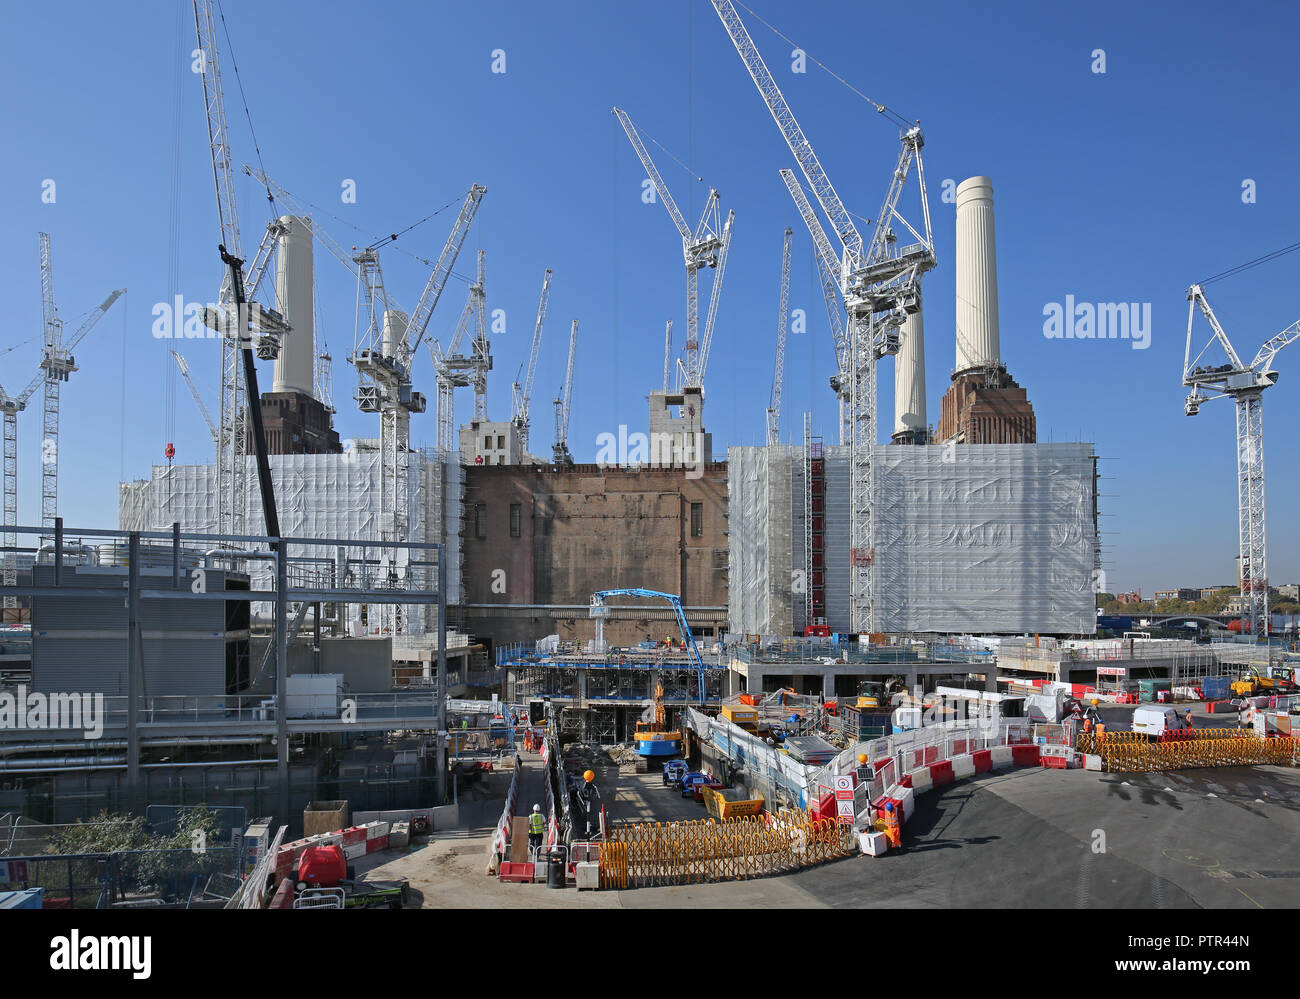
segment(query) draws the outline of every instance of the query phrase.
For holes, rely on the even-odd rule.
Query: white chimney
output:
[[[900,349],[896,358],[894,395],[895,409],[893,434],[923,431],[927,428],[924,339],[922,312],[916,312],[907,317],[900,330]]]
[[[383,312],[382,325],[381,352],[383,357],[390,358],[394,357],[398,344],[404,339],[408,323],[408,315],[400,309],[390,308]]]
[[[997,277],[992,182],[988,177],[979,176],[965,179],[956,189],[956,372],[1000,362]]]
[[[287,229],[280,238],[276,274],[276,298],[279,310],[292,329],[282,338],[279,356],[274,363],[273,392],[297,391],[310,396],[314,391],[314,365],[315,361],[314,320],[313,245],[309,220],[286,215],[279,220]]]

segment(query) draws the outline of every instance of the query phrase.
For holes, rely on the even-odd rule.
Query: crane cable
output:
[[[883,114],[900,127],[910,127],[916,123],[907,119],[890,107],[871,98],[856,87],[843,77],[818,60],[791,39],[765,20],[740,0],[735,0],[736,4],[741,7],[772,32],[799,51],[807,58],[838,82],[874,108],[878,113]]]
[[[232,68],[234,72],[240,95],[241,102],[249,128],[259,167],[265,176],[265,169],[260,147],[257,140],[250,109],[248,105],[239,70],[223,9],[219,0],[217,0],[217,10],[221,20],[223,32],[226,38],[226,50],[229,54]],[[273,200],[268,188],[268,199]]]
[[[367,248],[374,249],[396,240],[402,235],[421,225],[459,203],[462,199],[458,198],[443,205],[422,219],[397,232],[384,237],[352,223],[308,200],[295,195],[296,200],[316,213],[326,216],[343,226],[368,237],[373,241]],[[434,261],[398,246],[392,248],[431,268],[435,265]],[[467,284],[472,284],[474,279],[453,270],[448,273]],[[267,198],[274,205],[277,201],[268,189]]]
[[[167,286],[169,297],[169,307],[173,307],[179,293],[182,252],[182,178],[184,143],[183,136],[184,84],[181,62],[177,60],[173,71],[171,169],[169,196],[169,220],[167,250]],[[177,370],[169,356],[165,356],[166,371],[163,398],[164,413],[163,417],[164,455],[166,446],[176,440],[176,412]],[[178,50],[182,50],[185,27],[183,10],[178,6],[176,29]],[[183,313],[171,316],[173,337],[180,335]],[[126,398],[123,394],[123,427],[125,423]]]
[[[1261,264],[1279,258],[1300,248],[1300,241],[1218,273],[1198,282],[1202,286],[1243,272]]]

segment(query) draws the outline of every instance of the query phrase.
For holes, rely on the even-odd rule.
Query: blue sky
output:
[[[265,170],[294,194],[321,207],[319,219],[345,247],[403,227],[483,182],[489,190],[456,271],[471,275],[475,248],[488,251],[488,307],[507,311],[507,334],[495,337],[489,416],[508,417],[509,385],[525,355],[544,268],[556,271],[533,404],[534,450],[550,446],[552,399],[562,379],[570,318],[581,322],[570,445],[579,461],[594,459],[598,434],[645,428],[647,394],[661,379],[664,320],[685,326],[680,243],[662,206],[641,203],[642,170],[610,110],[616,103],[707,183],[649,146],[684,212],[693,221],[711,184],[738,218],[706,384],[714,445],[761,443],[772,370],[782,229],[795,227],[791,307],[806,309],[811,331],[789,342],[782,432],[796,434],[808,408],[828,441],[834,439],[834,401],[825,383],[835,363],[805,234],[776,171],[795,164],[707,0],[448,4],[223,2]],[[922,121],[939,265],[925,280],[929,420],[934,423],[953,362],[953,206],[940,201],[942,182],[985,173],[995,181],[1002,357],[1035,406],[1041,440],[1094,440],[1102,457],[1106,562],[1111,589],[1231,582],[1237,545],[1233,411],[1225,400],[1185,418],[1180,381],[1189,283],[1300,239],[1293,51],[1300,18],[1292,4],[995,4],[978,13],[962,2],[901,5],[750,0],[755,11],[871,97]],[[10,317],[0,341],[0,383],[14,393],[35,373],[41,329],[37,231],[52,233],[56,291],[66,329],[116,286],[130,291],[76,352],[81,368],[63,394],[61,511],[70,524],[115,525],[117,481],[146,476],[170,439],[183,463],[211,460],[206,427],[150,326],[155,302],[212,299],[220,279],[216,219],[199,78],[188,71],[195,37],[188,3],[12,5],[0,45],[1,284]],[[864,217],[877,212],[897,154],[896,128],[817,66],[791,73],[790,46],[740,11],[847,206]],[[1271,580],[1300,579],[1295,428],[1300,409],[1300,346],[1279,356],[1280,385],[1265,396]],[[1209,287],[1211,301],[1243,354],[1300,316],[1300,252]],[[320,250],[316,273],[342,437],[376,436],[378,423],[352,404],[355,281]],[[1076,301],[1151,303],[1152,344],[1046,340],[1042,331],[1045,304]],[[20,521],[39,518],[39,392],[20,423]],[[389,289],[409,309],[428,273],[416,258],[389,251],[383,260]],[[222,64],[237,164],[257,162],[228,52]],[[269,215],[262,191],[242,174],[237,188],[245,249],[250,255]],[[200,387],[215,411],[218,349],[214,341],[182,344]],[[434,258],[452,221],[448,212],[401,238],[399,248]],[[445,339],[464,301],[465,280],[452,279],[429,330]],[[892,364],[881,364],[882,417],[892,410]],[[432,443],[433,412],[413,422],[413,439]],[[340,202],[342,180],[356,180],[357,203]],[[457,399],[458,423],[473,411],[468,390]],[[506,51],[506,73],[492,73],[492,50]],[[56,181],[56,203],[42,203],[43,180]],[[1106,73],[1092,73],[1094,49],[1105,49]],[[1242,182],[1255,181],[1257,202],[1242,203]],[[428,356],[416,368],[433,395]]]

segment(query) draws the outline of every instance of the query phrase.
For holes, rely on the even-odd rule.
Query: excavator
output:
[[[897,694],[906,693],[906,688],[899,677],[891,677],[885,681],[864,680],[859,683],[858,696],[856,706],[860,708],[887,708],[892,707]]]

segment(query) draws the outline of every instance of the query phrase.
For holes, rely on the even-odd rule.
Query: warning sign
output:
[[[854,803],[851,798],[847,800],[837,800],[837,810],[839,819],[842,824],[853,824],[856,814]]]
[[[838,775],[833,778],[835,795],[837,800],[852,800],[854,796],[854,777],[851,773],[847,775]]]

